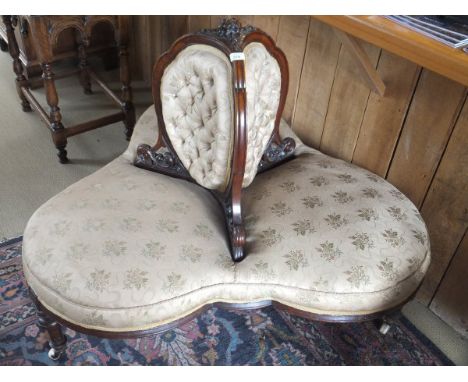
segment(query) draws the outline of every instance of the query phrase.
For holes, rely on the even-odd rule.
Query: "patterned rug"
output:
[[[372,322],[361,324],[332,324],[312,322],[268,307],[254,311],[244,312],[215,308],[209,310],[174,330],[140,339],[110,340],[84,335],[67,328],[68,345],[66,355],[57,363],[63,365],[452,365],[449,360],[402,315],[393,319],[392,328],[386,336],[382,336]],[[0,244],[0,365],[49,365],[56,364],[47,357],[47,334],[37,326],[35,309],[28,295],[21,267],[21,237]]]

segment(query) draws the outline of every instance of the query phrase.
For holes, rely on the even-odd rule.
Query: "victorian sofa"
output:
[[[51,358],[57,358],[64,352],[66,340],[61,331],[61,324],[91,334],[113,337],[139,336],[169,329],[214,304],[226,304],[232,308],[257,308],[267,304],[318,320],[340,322],[376,319],[398,309],[414,295],[429,265],[430,249],[426,227],[417,209],[402,193],[383,179],[350,163],[333,158],[303,144],[280,115],[287,85],[287,69],[281,68],[281,53],[269,38],[253,29],[243,29],[231,20],[218,29],[179,39],[156,66],[153,87],[155,102],[139,119],[127,150],[108,165],[64,190],[40,207],[31,218],[24,233],[23,262],[25,275],[39,310],[40,323],[48,329],[51,339]],[[243,134],[247,139],[244,162],[240,176],[234,158]],[[213,40],[233,41],[231,57],[219,46],[207,44],[206,35]],[[238,224],[245,236],[240,242],[231,228]],[[223,199],[212,196],[222,188]],[[234,210],[240,209],[237,223]],[[237,176],[237,188],[232,180]]]

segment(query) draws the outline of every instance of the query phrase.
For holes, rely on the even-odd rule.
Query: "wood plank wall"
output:
[[[468,112],[467,89],[461,85],[372,45],[362,44],[387,87],[384,98],[371,91],[359,74],[355,61],[330,27],[308,16],[238,16],[242,23],[250,23],[268,32],[287,55],[290,71],[289,93],[283,115],[303,141],[326,153],[359,165],[385,178],[408,196],[420,210],[428,226],[433,254],[433,262],[416,298],[462,333],[468,334],[468,305],[465,291],[468,287],[466,274],[468,261],[467,237],[468,217]],[[221,16],[134,16],[133,21],[133,71],[136,78],[150,82],[152,66],[159,55],[178,37],[186,32],[217,26]]]

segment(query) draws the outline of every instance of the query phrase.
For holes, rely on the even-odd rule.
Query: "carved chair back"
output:
[[[153,70],[153,95],[159,127],[159,135],[155,146],[139,145],[137,152],[136,166],[192,181],[211,191],[220,203],[224,211],[231,245],[231,254],[234,261],[241,261],[245,256],[244,248],[246,234],[242,221],[241,194],[243,188],[250,185],[258,171],[264,171],[294,154],[295,142],[290,138],[280,141],[279,126],[288,88],[288,65],[284,54],[265,33],[250,26],[243,27],[234,19],[225,19],[218,28],[206,30],[183,36],[176,41],[167,52],[160,57]]]

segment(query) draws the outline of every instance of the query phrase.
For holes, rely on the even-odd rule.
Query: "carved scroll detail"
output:
[[[189,180],[192,179],[180,160],[173,152],[169,151],[166,147],[162,147],[157,150],[146,144],[138,145],[136,157],[134,164],[138,167],[172,176]]]
[[[294,153],[296,145],[294,139],[287,136],[280,144],[271,141],[264,153],[259,163],[258,168],[258,173],[269,169],[292,157]]]
[[[196,33],[214,37],[221,40],[233,51],[242,51],[242,43],[246,35],[253,32],[257,30],[256,28],[250,25],[242,26],[238,20],[234,18],[223,18],[222,22],[217,28],[213,29],[204,29]]]

